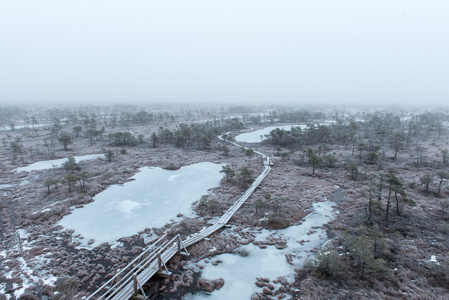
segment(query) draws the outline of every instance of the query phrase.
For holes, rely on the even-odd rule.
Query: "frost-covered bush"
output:
[[[69,276],[65,276],[58,278],[55,283],[56,289],[59,293],[56,297],[55,299],[65,300],[72,299],[73,299],[76,294],[78,291],[79,287],[79,283],[77,278]]]
[[[180,168],[180,166],[178,166],[171,162],[172,163],[170,163],[164,167],[163,168],[167,170],[179,170]]]
[[[233,252],[236,254],[242,257],[246,257],[249,256],[249,251],[245,249],[239,249],[241,248],[237,249]]]
[[[338,253],[331,244],[325,245],[318,255],[313,263],[315,266],[317,271],[321,273],[334,278],[339,278],[342,274],[342,267]]]
[[[33,300],[37,299],[36,297],[31,294],[27,293],[23,294],[19,297],[19,300]],[[0,299],[2,299],[1,297],[0,295]]]
[[[266,226],[270,228],[281,229],[290,226],[290,221],[287,219],[275,213],[273,213],[269,215],[265,222],[266,222]]]
[[[355,264],[361,271],[364,276],[370,276],[368,275],[377,276],[384,270],[384,261],[381,257],[386,247],[385,241],[376,223],[372,228],[359,227],[355,233],[346,232],[342,238],[342,244],[346,247],[346,251],[349,252]]]

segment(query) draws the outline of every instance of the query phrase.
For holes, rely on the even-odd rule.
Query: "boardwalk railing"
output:
[[[267,165],[264,170],[252,184],[238,200],[234,203],[218,221],[218,223],[225,224],[227,223],[234,214],[249,197],[259,185],[269,172],[270,172],[271,168]]]
[[[143,252],[124,268],[121,270],[113,277],[105,283],[92,294],[87,299],[95,299],[95,296],[100,297],[97,299],[111,299],[114,294],[114,290],[117,290],[117,287],[121,287],[125,283],[127,282],[131,273],[131,278],[134,273],[138,271],[137,265],[148,260],[149,259],[153,259],[153,255],[166,243],[167,238],[167,234],[165,234]],[[101,297],[98,296],[101,294]]]
[[[177,253],[186,253],[181,250],[187,250],[183,246],[179,235],[167,242],[167,236],[164,235],[141,254],[123,269],[86,299],[103,299],[107,300],[111,299],[122,300],[128,299],[139,290],[144,294],[142,286],[145,283],[155,274],[159,272],[163,272],[163,266],[167,271],[165,263]]]

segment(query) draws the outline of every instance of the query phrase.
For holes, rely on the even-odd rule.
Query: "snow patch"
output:
[[[437,260],[435,255],[432,255],[430,259],[430,262],[432,262],[438,265],[439,265],[439,262]]]
[[[172,175],[168,177],[167,181],[171,182],[175,182],[177,178],[181,176],[181,174],[177,174],[179,175]]]
[[[125,214],[129,215],[133,210],[143,205],[139,203],[139,202],[127,199],[120,203],[119,203],[117,207],[119,211]]]

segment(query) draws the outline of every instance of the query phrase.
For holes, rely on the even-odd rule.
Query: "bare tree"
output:
[[[449,172],[445,171],[438,171],[437,174],[438,175],[440,179],[439,182],[437,195],[440,195],[441,187],[444,180],[449,179]]]

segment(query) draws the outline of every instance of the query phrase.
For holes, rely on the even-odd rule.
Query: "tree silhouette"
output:
[[[320,165],[322,162],[322,158],[319,157],[313,149],[309,148],[306,153],[306,157],[307,155],[309,165],[312,166],[312,176],[315,172],[316,167]]]
[[[245,155],[248,156],[248,161],[250,166],[251,157],[255,155],[255,153],[253,149],[250,148],[245,150]]]
[[[420,177],[421,184],[422,183],[426,188],[426,192],[430,191],[429,190],[429,185],[433,183],[434,179],[432,174],[426,174]]]
[[[222,166],[222,171],[221,169],[220,173],[224,173],[226,176],[226,180],[229,181],[234,177],[235,177],[235,171],[230,167],[232,166],[226,165],[224,166]]]
[[[62,165],[66,172],[67,173],[73,173],[74,171],[78,171],[81,169],[79,165],[76,162],[76,161],[74,157],[69,157],[66,162],[62,163],[64,164]]]
[[[68,149],[68,145],[69,145],[73,143],[71,135],[66,132],[62,132],[58,139],[58,140],[63,146],[65,151],[69,150]]]

